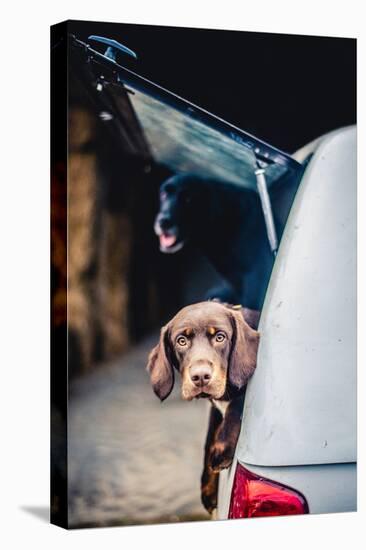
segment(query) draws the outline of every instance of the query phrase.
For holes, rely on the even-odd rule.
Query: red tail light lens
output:
[[[239,464],[236,470],[232,493],[229,514],[229,519],[256,517],[279,516],[302,514],[309,513],[307,502],[303,495],[293,489],[268,479],[256,475],[246,469]]]

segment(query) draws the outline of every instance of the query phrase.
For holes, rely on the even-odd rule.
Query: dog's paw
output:
[[[208,512],[208,513],[212,514],[217,507],[217,491],[212,491],[209,486],[202,486],[201,491],[201,501],[204,507]]]
[[[201,500],[203,505],[208,512],[212,514],[217,505],[218,479],[218,475],[213,473],[206,468],[205,469],[202,474],[201,483]]]
[[[211,520],[215,521],[218,520],[218,511],[216,507],[212,512],[211,515]]]
[[[222,470],[230,467],[232,463],[234,455],[235,449],[229,445],[223,442],[216,442],[213,447],[210,457],[210,466],[213,473],[218,473]]]

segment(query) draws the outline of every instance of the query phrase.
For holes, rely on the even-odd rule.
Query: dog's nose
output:
[[[190,377],[195,386],[202,387],[206,385],[210,382],[212,375],[212,370],[209,365],[205,364],[206,365],[195,365],[190,368]]]
[[[160,214],[159,216],[158,214],[156,221],[157,223],[163,231],[166,230],[171,229],[174,225],[174,224],[170,218],[166,216]]]

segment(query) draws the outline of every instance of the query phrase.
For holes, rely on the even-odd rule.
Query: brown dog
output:
[[[259,334],[253,327],[257,326],[259,313],[244,309],[239,306],[229,306],[215,301],[198,303],[184,308],[162,329],[159,343],[149,354],[148,367],[154,392],[162,400],[166,399],[172,391],[174,383],[174,368],[182,375],[182,399],[207,398],[212,402],[208,432],[206,440],[204,466],[201,481],[201,498],[206,509],[211,513],[217,504],[218,475],[221,470],[231,465],[240,429],[245,387],[256,366],[256,362]]]

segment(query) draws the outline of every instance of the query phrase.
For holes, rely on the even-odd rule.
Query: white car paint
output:
[[[233,467],[220,475],[218,518],[227,518],[236,459],[251,471],[291,486],[305,495],[311,512],[347,511],[356,509],[356,129],[352,127],[336,131],[315,142],[315,151],[305,171],[288,219],[269,285],[259,327],[261,338],[256,371],[248,386],[245,402],[242,427]]]

